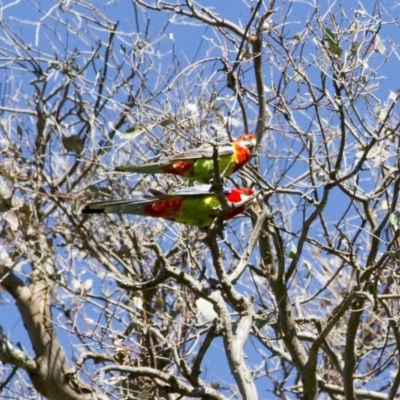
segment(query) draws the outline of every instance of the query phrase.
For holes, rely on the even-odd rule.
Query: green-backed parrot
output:
[[[87,204],[82,210],[83,214],[109,213],[122,214],[130,214],[147,216],[165,219],[186,224],[192,226],[205,227],[210,226],[213,221],[218,215],[218,207],[220,203],[216,194],[210,191],[209,185],[200,185],[192,187],[181,189],[169,194],[159,193],[150,198],[138,200],[124,200],[104,201]],[[246,207],[245,201],[254,194],[254,190],[249,188],[233,188],[222,190],[228,203],[233,208],[225,215],[225,219],[229,219],[245,211]]]
[[[119,166],[115,168],[116,171],[134,173],[154,174],[165,173],[174,174],[196,181],[206,183],[210,182],[214,175],[213,156],[214,146],[210,144],[206,144],[197,148],[187,150],[186,152],[168,157],[152,162],[135,165]],[[234,141],[230,143],[217,145],[219,162],[219,171],[222,177],[226,177],[243,167],[250,159],[254,148],[256,144],[256,139],[254,135],[250,134],[244,134]]]

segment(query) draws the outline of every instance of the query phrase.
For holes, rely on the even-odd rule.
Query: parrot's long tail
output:
[[[91,203],[87,204],[82,210],[82,214],[89,214],[112,213],[119,213],[139,215],[147,215],[144,208],[155,201],[149,199],[147,200],[141,200],[137,201],[133,200],[123,200],[107,201]]]
[[[163,173],[165,168],[169,166],[170,166],[171,162],[164,162],[166,163],[159,161],[161,162],[144,164],[133,165],[119,166],[115,167],[115,171],[121,172],[136,173],[154,174],[159,173]]]

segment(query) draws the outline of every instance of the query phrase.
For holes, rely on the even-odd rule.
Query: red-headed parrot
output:
[[[156,174],[161,173],[168,173],[178,175],[189,179],[205,183],[207,183],[214,177],[213,157],[214,147],[210,144],[206,144],[198,148],[190,149],[183,153],[160,159],[159,161],[135,165],[119,166],[115,168],[116,171],[134,173]],[[229,144],[218,144],[219,168],[220,175],[227,177],[244,166],[250,159],[254,148],[256,144],[256,139],[254,135],[249,134],[245,134]]]
[[[213,221],[218,215],[218,207],[220,203],[215,193],[210,192],[210,188],[207,184],[198,186],[182,189],[169,194],[159,193],[148,199],[134,200],[120,200],[96,202],[87,204],[82,210],[83,214],[109,213],[142,215],[170,220],[176,222],[184,223],[191,226],[205,227],[210,226]],[[240,203],[245,201],[255,192],[249,188],[233,188],[223,190],[229,205],[234,207],[235,203]],[[224,219],[229,219],[245,211],[246,205],[242,203],[227,213]]]

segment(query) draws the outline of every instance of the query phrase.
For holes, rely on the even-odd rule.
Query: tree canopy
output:
[[[238,2],[134,0],[130,2],[60,1],[53,4],[34,0],[1,5],[0,32],[0,282],[2,289],[0,327],[0,398],[93,399],[355,399],[396,399],[400,387],[399,274],[400,215],[397,206],[400,180],[399,89],[396,76],[399,59],[399,6],[359,2],[247,1]],[[256,194],[246,202],[247,211],[224,222],[229,206],[222,199],[215,221],[207,230],[144,215],[81,215],[82,208],[89,202],[122,199],[144,199],[149,194],[196,187],[197,183],[169,174],[126,174],[114,170],[118,166],[154,161],[209,143],[217,150],[217,144],[230,142],[244,133],[254,133],[258,144],[248,165],[226,178],[216,166],[210,186],[220,200],[222,187],[250,187]]]

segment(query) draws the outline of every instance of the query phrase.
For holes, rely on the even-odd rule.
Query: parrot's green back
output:
[[[216,210],[220,204],[217,198],[212,193],[208,196],[194,196],[186,198],[182,203],[176,215],[174,220],[177,222],[181,222],[191,226],[198,226],[202,227],[209,226],[218,214]]]
[[[214,177],[214,164],[212,159],[206,158],[201,158],[195,162],[192,169],[183,174],[184,177],[188,179],[195,180],[200,182],[207,183]],[[234,171],[235,165],[232,159],[232,155],[227,155],[219,157],[219,173],[221,177],[227,177],[231,175]]]

